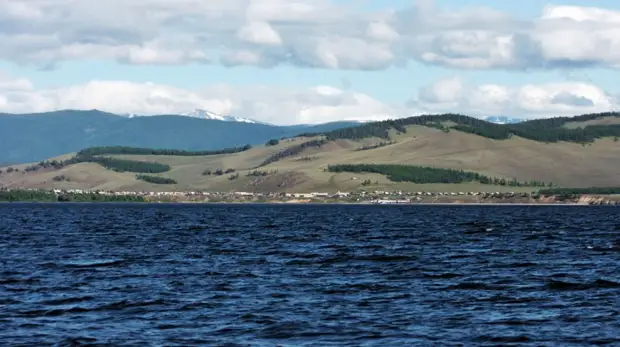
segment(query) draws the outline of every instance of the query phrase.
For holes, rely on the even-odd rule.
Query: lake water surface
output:
[[[157,346],[330,346],[493,345],[576,346],[598,344],[620,345],[620,249],[614,246],[620,239],[620,210],[615,207],[489,206],[192,205],[132,204],[0,204],[0,346],[90,345]]]

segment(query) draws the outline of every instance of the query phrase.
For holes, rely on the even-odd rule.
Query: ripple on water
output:
[[[0,345],[201,345],[242,346],[302,345],[385,346],[424,345],[567,345],[620,344],[619,278],[617,272],[620,216],[613,207],[439,206],[282,206],[260,205],[229,206],[201,205],[69,205],[0,205],[0,296]]]

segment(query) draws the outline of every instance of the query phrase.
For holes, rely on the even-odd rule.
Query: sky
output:
[[[426,0],[10,0],[0,1],[0,113],[28,113],[70,109],[97,109],[113,113],[146,115],[179,114],[199,109],[281,125],[321,123],[344,120],[384,120],[422,114],[459,113],[477,117],[504,116],[532,119],[620,110],[620,1],[534,0],[508,1]]]

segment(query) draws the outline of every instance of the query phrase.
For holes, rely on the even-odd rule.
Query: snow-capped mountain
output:
[[[225,121],[234,122],[254,123],[256,124],[260,122],[250,119],[238,117],[221,115],[207,110],[201,109],[195,109],[194,111],[180,114],[184,116],[199,118],[204,119]]]
[[[230,122],[239,122],[257,124],[268,124],[265,123],[246,118],[230,116],[222,115],[217,113],[202,109],[195,109],[195,111],[178,114],[184,116],[203,119],[212,120],[216,120]],[[145,116],[141,114],[135,114],[131,113],[128,114],[121,115],[130,118]]]
[[[514,124],[523,122],[526,120],[519,118],[512,118],[505,116],[490,116],[486,117],[481,118],[486,121],[491,123],[502,124]]]

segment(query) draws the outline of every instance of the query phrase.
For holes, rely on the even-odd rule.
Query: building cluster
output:
[[[536,192],[432,192],[378,191],[339,192],[333,193],[322,192],[300,193],[273,192],[269,193],[249,192],[212,192],[190,191],[152,192],[128,191],[117,191],[70,189],[64,190],[54,188],[51,192],[58,196],[67,195],[94,194],[109,196],[126,196],[141,197],[148,201],[206,202],[309,202],[313,201],[318,202],[323,201],[380,204],[403,204],[421,202],[450,202],[474,200],[479,201],[502,201],[506,202],[517,201],[523,198],[527,200],[538,195]],[[579,203],[593,205],[620,205],[620,200],[593,196],[580,198]],[[42,191],[39,189],[16,189],[20,191]],[[553,203],[555,199],[542,201],[546,203]],[[7,188],[0,188],[0,191],[12,191]],[[556,201],[562,203],[567,199],[561,199]],[[518,200],[503,200],[515,198]]]
[[[369,201],[377,203],[405,203],[422,200],[425,197],[444,197],[477,196],[483,198],[494,198],[529,197],[534,193],[496,192],[429,192],[381,191],[338,192],[334,193],[322,192],[300,193],[274,192],[269,193],[251,192],[213,192],[191,191],[151,192],[127,191],[112,191],[71,189],[67,190],[54,189],[53,192],[57,194],[98,194],[112,196],[138,196],[156,199],[173,198],[203,198],[248,200],[257,199],[289,200],[296,199],[348,199],[354,201]]]

